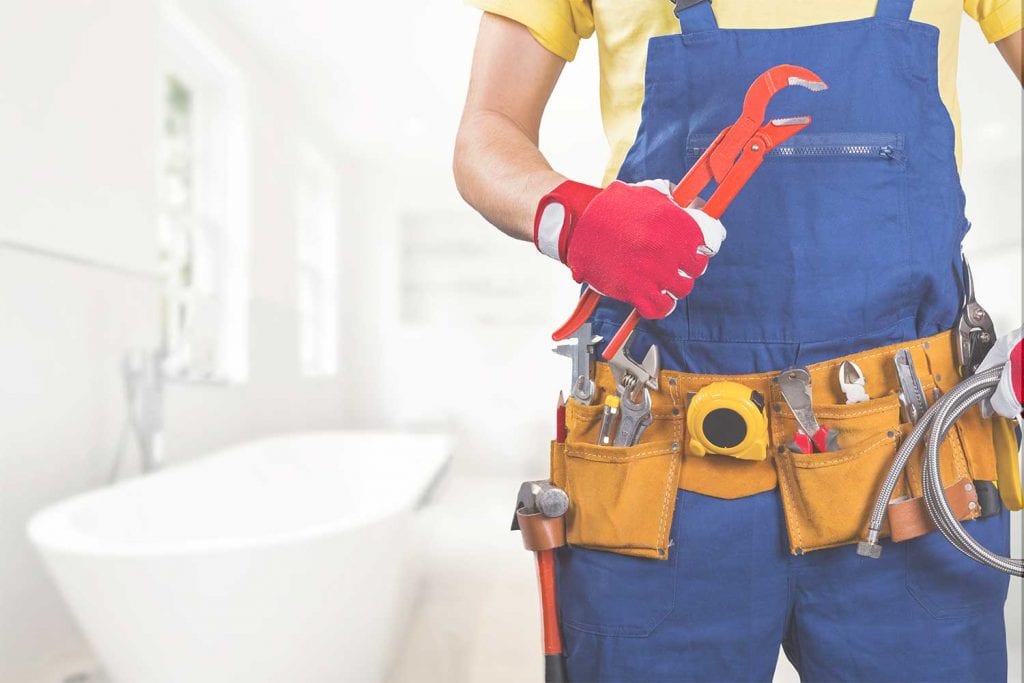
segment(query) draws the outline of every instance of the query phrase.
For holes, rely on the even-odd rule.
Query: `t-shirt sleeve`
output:
[[[574,60],[580,39],[591,37],[594,31],[594,25],[591,0],[465,0],[466,4],[484,11],[502,16],[522,24],[527,27],[536,40],[549,51],[568,61]]]
[[[999,41],[1022,29],[1022,6],[1020,0],[964,0],[964,8],[967,13],[978,22],[987,40],[992,43]]]

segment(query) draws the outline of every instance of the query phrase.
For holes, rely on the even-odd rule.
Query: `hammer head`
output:
[[[542,514],[546,517],[553,518],[562,517],[567,512],[569,503],[567,494],[561,489],[554,486],[549,480],[525,481],[521,486],[517,497],[516,512],[521,511],[525,514]],[[518,526],[513,518],[513,531]]]

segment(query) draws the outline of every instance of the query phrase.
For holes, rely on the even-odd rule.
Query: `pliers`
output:
[[[786,445],[791,452],[805,454],[833,452],[838,450],[838,431],[826,426],[820,426],[812,437],[801,429],[796,430],[793,439]]]
[[[740,116],[732,125],[724,128],[672,192],[673,199],[681,206],[688,207],[713,179],[718,186],[701,210],[714,218],[720,218],[728,206],[763,161],[768,152],[812,123],[810,116],[779,118],[763,123],[770,100],[776,93],[789,86],[799,86],[815,92],[827,89],[827,85],[817,74],[803,67],[784,64],[770,68],[759,76],[747,90]],[[602,295],[598,291],[588,286],[570,317],[552,336],[556,342],[567,338],[592,316]],[[601,354],[609,361],[627,341],[640,319],[638,312],[633,310]]]
[[[820,425],[815,415],[813,408],[810,374],[806,368],[798,367],[781,372],[776,379],[781,395],[791,410],[798,427],[792,441],[787,445],[790,451],[804,454],[830,452],[838,450],[838,431],[829,427]]]

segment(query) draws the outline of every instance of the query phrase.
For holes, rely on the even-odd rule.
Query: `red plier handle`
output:
[[[789,445],[791,451],[803,454],[824,453],[838,450],[838,432],[826,426],[821,426],[812,436],[798,429]]]
[[[778,65],[762,73],[748,89],[741,114],[735,123],[723,129],[673,191],[673,199],[681,206],[690,206],[702,190],[714,179],[719,185],[701,210],[717,220],[760,165],[769,151],[808,126],[812,122],[809,116],[774,119],[762,125],[769,101],[776,92],[791,85],[803,87],[813,91],[823,90],[827,87],[823,80],[810,70],[794,65]],[[555,341],[566,339],[591,317],[601,297],[600,293],[588,286],[569,319],[552,334]],[[601,354],[607,360],[611,359],[629,338],[641,318],[634,308]]]

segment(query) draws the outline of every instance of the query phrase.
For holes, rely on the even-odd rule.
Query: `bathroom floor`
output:
[[[387,683],[522,683],[543,680],[540,651],[540,619],[533,556],[522,549],[518,535],[509,531],[512,504],[520,481],[514,478],[453,476],[446,482],[420,518],[420,560],[425,577],[404,642]],[[800,678],[781,653],[774,683],[796,683]],[[1021,654],[1019,646],[1011,647],[1009,680],[1021,680]],[[1006,614],[1021,607],[1020,582],[1013,582]],[[1020,556],[1020,526],[1014,530],[1014,556]],[[1012,631],[1007,635],[1009,643],[1021,643],[1021,633]]]

